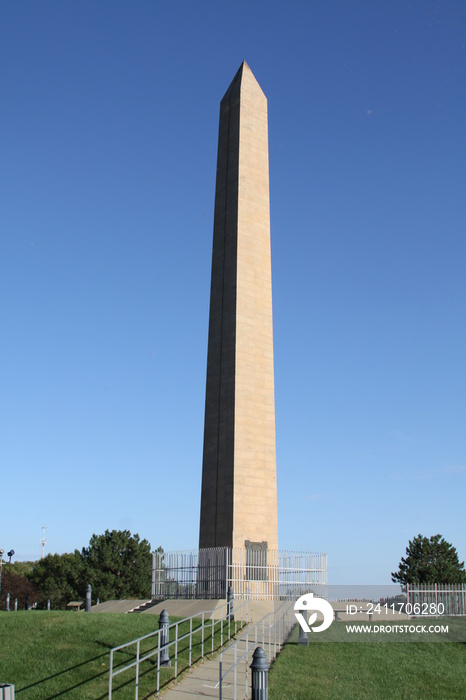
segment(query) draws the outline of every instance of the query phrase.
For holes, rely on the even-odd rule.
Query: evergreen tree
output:
[[[466,582],[466,574],[463,561],[460,564],[457,550],[439,534],[428,538],[419,534],[410,541],[406,550],[406,556],[402,558],[397,572],[391,572],[392,581],[403,585],[419,583],[458,584]]]
[[[149,598],[151,585],[151,552],[149,543],[146,539],[141,540],[137,533],[133,537],[129,531],[108,530],[102,535],[92,535],[88,548],[83,548],[81,556],[84,564],[88,582],[92,587],[92,599],[99,597],[101,601],[112,599],[137,598]]]
[[[27,571],[28,567],[24,567],[24,574],[34,587],[40,607],[44,607],[50,597],[53,609],[64,608],[72,600],[85,600],[87,584],[92,584],[92,602],[95,603],[98,596],[101,602],[106,600],[130,598],[149,598],[151,587],[151,554],[149,541],[141,540],[138,534],[133,535],[128,531],[107,530],[103,535],[92,535],[89,546],[73,553],[61,554],[50,554],[41,560],[32,563],[32,571]]]
[[[45,607],[48,598],[51,603],[53,609],[65,608],[67,603],[73,600],[84,599],[86,584],[82,559],[79,551],[73,553],[61,554],[49,554],[35,563],[32,571],[28,576],[39,595],[39,603],[41,607]]]

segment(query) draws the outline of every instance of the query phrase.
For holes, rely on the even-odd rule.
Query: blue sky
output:
[[[47,552],[73,551],[107,529],[128,529],[167,549],[196,548],[198,536],[212,236],[219,102],[244,58],[250,66],[269,101],[269,126],[279,533],[281,548],[328,552],[329,583],[388,583],[411,537],[441,533],[466,560],[464,509],[466,479],[465,182],[466,142],[466,10],[463,2],[222,2],[216,1],[76,2],[3,2],[0,8],[0,170],[1,308],[0,461],[1,467],[0,548],[14,548],[20,560],[40,557],[41,526],[46,524]]]

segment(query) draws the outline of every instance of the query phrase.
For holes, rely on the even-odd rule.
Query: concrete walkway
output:
[[[207,660],[199,664],[185,674],[180,681],[161,694],[162,700],[189,700],[196,697],[205,698],[219,698],[219,668],[220,656],[222,660],[222,672],[223,676],[232,667],[235,661],[235,648],[231,642],[223,652],[212,659]],[[251,673],[249,667],[252,661],[252,655],[255,649],[259,644],[255,642],[254,633],[254,625],[274,608],[270,603],[255,601],[253,605],[253,621],[244,627],[238,634],[238,641],[236,645],[236,660],[240,659],[245,654],[245,658],[238,663],[236,670],[236,679],[234,669],[229,673],[223,682],[222,689],[222,700],[230,700],[251,699]],[[271,656],[267,642],[262,646],[269,660]],[[246,643],[246,635],[249,631],[248,643]],[[271,645],[273,648],[273,638]]]
[[[220,653],[215,658],[200,663],[183,676],[181,681],[161,694],[162,700],[189,700],[196,697],[203,698],[219,698],[219,669]],[[236,671],[236,682],[234,670],[229,673],[222,686],[222,700],[239,700],[245,698],[251,699],[251,674],[249,667],[252,661],[252,655],[257,645],[250,638],[248,646],[248,654],[238,665]],[[235,661],[235,648],[231,645],[222,654],[222,673],[226,673]],[[236,658],[239,659],[246,651],[246,640],[242,639],[237,643]],[[242,629],[241,638],[249,630],[255,626],[251,624]],[[269,659],[267,643],[264,649]],[[236,697],[235,694],[235,681],[236,683]],[[248,669],[248,677],[245,675]]]

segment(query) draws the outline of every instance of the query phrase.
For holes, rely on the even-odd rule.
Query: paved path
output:
[[[192,669],[184,676],[180,682],[162,694],[162,700],[189,700],[196,697],[203,698],[219,698],[219,654],[213,659],[205,661]],[[249,639],[248,653],[245,659],[239,663],[236,671],[237,699],[251,698],[251,689],[246,690],[246,683],[251,686],[251,672],[249,671],[248,678],[246,682],[246,670],[252,662],[252,654],[257,645]],[[223,683],[222,690],[222,700],[234,700],[235,682],[234,671],[231,671]],[[222,653],[222,669],[224,674],[234,662],[235,656],[234,647],[230,646],[227,650]],[[240,640],[237,645],[237,658],[241,657],[246,651],[246,640]],[[241,638],[247,630],[253,628],[252,624],[242,629]],[[268,656],[268,645],[264,645],[267,656]]]
[[[226,677],[222,686],[222,700],[234,700],[251,699],[251,674],[249,667],[252,661],[252,654],[257,646],[262,645],[269,661],[273,654],[269,653],[269,643],[260,644],[255,641],[255,634],[254,630],[255,622],[261,619],[271,608],[270,604],[256,602],[253,608],[253,622],[245,626],[239,634],[236,651],[236,660],[240,659],[244,654],[244,659],[239,662],[236,669],[236,677],[233,669]],[[219,698],[219,669],[220,653],[213,659],[207,660],[196,666],[183,676],[181,681],[162,694],[162,700],[190,700],[196,697],[203,698]],[[232,643],[222,653],[222,670],[223,676],[231,668],[235,660],[235,650]],[[271,650],[273,653],[273,636],[271,642]],[[249,630],[249,637],[246,643],[246,634]],[[261,627],[258,634],[262,634]]]

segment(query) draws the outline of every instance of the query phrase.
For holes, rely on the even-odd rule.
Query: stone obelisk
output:
[[[221,102],[216,183],[208,351],[200,527],[200,548],[225,547],[278,550],[272,312],[267,101],[248,65],[243,62]]]

